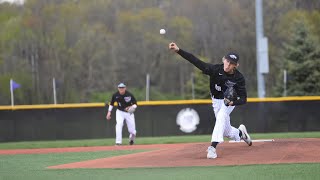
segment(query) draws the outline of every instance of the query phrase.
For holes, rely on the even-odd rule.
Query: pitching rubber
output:
[[[272,139],[259,139],[255,140],[252,140],[252,142],[273,142],[276,140]],[[244,141],[243,140],[239,141],[230,140],[229,143],[235,143],[246,142]]]

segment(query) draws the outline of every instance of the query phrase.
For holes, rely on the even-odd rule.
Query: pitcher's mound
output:
[[[275,141],[267,142],[256,142],[250,147],[243,143],[230,143],[226,142],[219,145],[217,149],[218,158],[214,159],[206,159],[206,152],[207,148],[210,143],[195,143],[167,145],[149,145],[156,149],[151,151],[113,157],[86,161],[47,167],[52,169],[75,168],[120,168],[143,167],[168,167],[191,166],[215,166],[234,165],[257,164],[292,163],[301,163],[320,162],[320,155],[317,153],[320,146],[320,139],[312,138],[306,139],[276,139]],[[133,148],[141,149],[141,146],[137,145],[138,146],[130,146]],[[127,145],[117,149],[127,149]]]

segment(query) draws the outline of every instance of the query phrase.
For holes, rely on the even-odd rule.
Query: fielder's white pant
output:
[[[126,120],[126,122],[129,134],[130,134],[129,137],[130,140],[134,140],[136,135],[135,118],[133,112],[131,115],[130,113],[118,110],[116,110],[116,123],[117,121],[116,128],[116,143],[122,144],[122,131],[124,123],[124,120]]]
[[[224,141],[223,137],[227,137],[236,141],[240,141],[239,130],[231,125],[230,122],[230,115],[233,110],[236,106],[226,106],[223,99],[216,99],[212,98],[212,106],[215,114],[216,120],[216,122],[212,133],[212,137],[211,142],[219,142],[219,143]]]

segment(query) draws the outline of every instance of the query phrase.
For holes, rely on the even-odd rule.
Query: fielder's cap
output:
[[[123,83],[120,83],[118,86],[118,88],[125,88],[127,86]]]
[[[229,53],[225,56],[224,55],[225,58],[233,63],[237,64],[239,59],[239,55],[235,53],[231,52]]]

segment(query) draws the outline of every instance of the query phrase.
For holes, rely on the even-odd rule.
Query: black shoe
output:
[[[122,144],[120,143],[116,143],[115,146],[120,146]]]
[[[130,140],[129,144],[132,145],[134,144],[134,141],[132,140]]]

